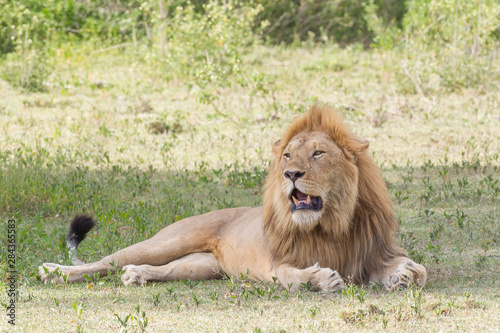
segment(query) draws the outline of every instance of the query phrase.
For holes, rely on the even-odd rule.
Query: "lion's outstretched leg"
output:
[[[212,212],[202,215],[188,218],[170,225],[162,230],[150,239],[130,246],[106,257],[96,262],[77,266],[64,266],[46,263],[39,267],[39,273],[42,281],[46,283],[55,280],[59,283],[63,281],[62,275],[66,275],[68,282],[77,282],[84,281],[84,274],[91,276],[95,273],[100,273],[100,276],[105,276],[109,272],[127,265],[144,265],[161,266],[192,253],[199,253],[212,251],[217,244],[220,230],[226,223],[235,219],[250,208],[233,208],[225,210],[223,215],[218,212]],[[50,274],[58,269],[58,275]]]
[[[383,283],[386,288],[391,291],[400,288],[407,288],[413,285],[420,287],[422,287],[426,284],[427,275],[425,267],[416,263],[410,259],[405,257],[397,257],[390,262],[379,272],[370,277],[370,281],[375,281]]]
[[[156,239],[154,238],[138,243],[105,257],[99,261],[78,266],[64,266],[55,264],[45,263],[39,267],[39,273],[42,281],[46,283],[51,281],[62,282],[64,281],[63,277],[65,274],[67,282],[81,282],[85,280],[84,275],[92,276],[97,272],[102,277],[107,275],[108,271],[112,272],[127,265],[141,265],[146,264],[156,266],[164,265],[167,263],[190,253],[204,251],[206,244],[205,239],[191,242],[185,240],[180,237],[173,236],[166,240]],[[58,275],[50,274],[57,270]],[[44,267],[47,269],[49,274],[46,273]]]
[[[132,285],[141,286],[148,281],[168,281],[186,279],[194,280],[213,279],[222,278],[224,274],[221,267],[212,253],[195,253],[183,257],[161,266],[141,265],[128,265],[123,267],[124,271],[121,278],[125,285]]]
[[[310,281],[310,290],[315,291],[327,291],[331,292],[343,288],[344,284],[343,281],[338,272],[328,268],[321,268],[318,263],[313,266],[303,269],[298,269],[286,264],[278,266],[276,270],[277,278],[284,287],[290,290],[295,290],[303,288],[302,286]]]

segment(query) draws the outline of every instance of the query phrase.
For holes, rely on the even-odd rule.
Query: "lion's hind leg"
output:
[[[214,279],[222,278],[224,274],[221,267],[212,253],[193,253],[180,258],[162,266],[140,265],[128,265],[123,267],[124,272],[121,277],[122,281],[125,285],[143,286],[148,281],[160,281],[185,280],[189,279],[191,280]]]
[[[397,257],[386,266],[378,277],[373,280],[383,283],[387,290],[392,291],[401,288],[407,288],[413,285],[418,287],[422,287],[426,284],[427,275],[425,267],[416,263],[410,259],[405,257]]]

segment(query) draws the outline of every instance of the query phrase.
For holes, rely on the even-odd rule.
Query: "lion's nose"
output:
[[[287,178],[293,181],[295,181],[303,176],[304,176],[305,172],[295,171],[285,171],[284,174],[285,178]]]

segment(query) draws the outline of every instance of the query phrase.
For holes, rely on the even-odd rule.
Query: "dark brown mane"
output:
[[[340,114],[325,106],[313,106],[308,112],[294,120],[282,137],[273,147],[273,160],[265,186],[264,203],[264,226],[270,250],[273,255],[275,264],[287,263],[298,268],[305,268],[319,262],[322,267],[329,267],[338,271],[340,275],[357,283],[368,282],[369,273],[378,270],[387,261],[397,256],[404,256],[403,251],[398,247],[393,238],[397,225],[388,191],[379,169],[375,164],[367,148],[369,143],[358,138],[347,129]],[[346,158],[355,165],[357,172],[357,189],[345,189],[358,194],[350,204],[353,208],[353,212],[345,211],[331,211],[325,205],[325,212],[318,226],[308,231],[301,230],[292,222],[288,199],[283,196],[280,185],[281,179],[281,171],[279,167],[280,156],[290,140],[298,133],[320,131],[326,133],[345,152]]]

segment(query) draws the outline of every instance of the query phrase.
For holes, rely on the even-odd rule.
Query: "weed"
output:
[[[200,281],[193,281],[189,279],[185,280],[181,280],[183,279],[179,280],[190,289],[194,289],[195,287],[199,285]]]
[[[422,315],[422,303],[423,297],[421,288],[419,289],[411,287],[408,291],[407,293],[407,297],[410,301],[410,307],[414,312],[417,317],[421,317]]]
[[[129,323],[130,317],[131,319],[132,314],[130,313],[123,319],[122,319],[115,313],[114,315],[117,319],[120,325],[120,332],[128,332],[127,327]]]
[[[199,307],[199,305],[201,302],[203,298],[199,297],[194,293],[192,294],[192,298],[195,303],[197,308]]]
[[[148,325],[148,319],[146,315],[145,311],[141,311],[138,304],[135,308],[135,316],[131,312],[123,319],[119,317],[116,313],[114,315],[117,319],[120,325],[120,332],[129,332],[129,327],[131,332],[135,332],[139,331],[141,332],[145,332]]]
[[[310,291],[312,287],[311,281],[307,281],[306,283],[302,283],[300,284],[303,289],[307,291]]]
[[[215,291],[210,291],[212,292],[209,292],[208,296],[213,302],[217,302],[219,298],[219,293]]]
[[[279,299],[280,297],[279,295],[275,295],[276,290],[276,286],[272,285],[274,286],[271,286],[267,287],[267,298],[268,300],[275,299]]]
[[[352,284],[348,284],[342,291],[342,295],[343,295],[347,297],[351,300],[353,300],[355,296],[357,290],[357,286]]]
[[[311,318],[314,318],[316,315],[319,309],[317,306],[316,306],[309,308],[308,311]]]
[[[179,303],[175,305],[176,311],[179,312],[180,312],[181,309],[183,304],[184,303],[180,302]]]
[[[401,232],[400,235],[400,240],[403,247],[407,250],[408,254],[412,260],[413,260],[417,263],[422,263],[425,257],[425,252],[423,251],[419,251],[416,246],[417,244],[417,240],[413,232]]]
[[[358,292],[357,296],[356,296],[360,303],[364,303],[365,301],[365,297],[366,291],[364,290],[362,290]]]
[[[253,286],[252,291],[248,291],[253,295],[255,295],[260,298],[265,296],[266,292],[266,290],[257,286]]]
[[[366,290],[360,288],[356,285],[349,283],[342,291],[342,295],[346,296],[347,297],[352,301],[356,297],[360,303],[364,303],[365,301]]]
[[[160,293],[152,295],[152,302],[155,307],[159,305],[160,303]]]
[[[441,224],[437,224],[429,234],[430,241],[427,244],[427,249],[430,253],[431,251],[431,256],[437,265],[440,261],[441,249],[441,244],[439,244],[440,238],[441,238],[441,234],[445,227]]]
[[[386,317],[384,315],[381,320],[382,324],[382,328],[385,330],[387,329],[388,321]]]
[[[398,205],[401,205],[402,202],[406,200],[408,200],[409,196],[408,195],[404,195],[401,191],[397,191],[396,193],[395,191],[395,196],[398,202]]]
[[[107,275],[108,280],[111,280],[115,288],[117,288],[120,284],[121,286],[121,277],[124,272],[120,267],[120,266],[113,261],[108,264],[114,268],[110,271],[108,268]]]
[[[76,300],[72,302],[72,307],[74,311],[77,316],[78,319],[80,319],[82,315],[83,311],[83,308],[84,304],[82,303],[78,304]]]

